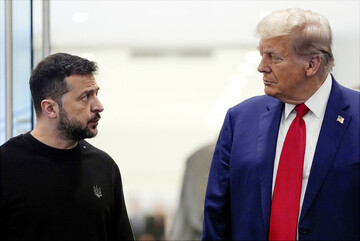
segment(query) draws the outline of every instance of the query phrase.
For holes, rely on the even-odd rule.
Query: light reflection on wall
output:
[[[219,130],[223,122],[224,117],[226,112],[227,112],[228,108],[246,99],[244,93],[255,86],[249,84],[249,79],[252,81],[260,81],[259,77],[258,79],[257,66],[260,61],[260,57],[258,51],[246,51],[244,54],[244,62],[240,62],[230,77],[228,83],[224,86],[209,115],[205,118],[204,123],[207,129],[212,130]],[[260,95],[260,89],[259,92]]]

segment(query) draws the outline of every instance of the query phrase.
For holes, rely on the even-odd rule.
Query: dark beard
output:
[[[72,141],[76,141],[76,142],[87,138],[91,138],[95,136],[96,136],[97,133],[92,133],[88,127],[86,126],[84,127],[80,121],[73,120],[69,120],[69,119],[65,111],[61,106],[60,108],[60,112],[59,114],[60,116],[58,129],[61,136],[64,139]],[[99,116],[101,115],[97,114],[97,118],[101,117]]]

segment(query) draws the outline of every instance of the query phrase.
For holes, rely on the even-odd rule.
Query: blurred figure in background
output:
[[[146,233],[148,236],[152,236],[154,240],[158,241],[166,239],[165,238],[165,217],[164,212],[162,206],[159,206],[162,204],[155,204],[154,210],[151,214],[146,217]]]
[[[156,202],[152,204],[151,210],[146,211],[142,210],[141,206],[136,198],[132,198],[130,201],[130,214],[131,212],[130,221],[134,232],[135,240],[144,241],[157,241],[165,239],[165,216],[164,207],[162,202]]]
[[[129,216],[135,239],[135,240],[139,240],[142,235],[146,233],[146,217],[142,210],[141,211],[141,206],[139,203],[138,199],[134,197],[132,197],[131,199],[130,197],[128,204],[130,216]]]
[[[205,192],[211,161],[214,151],[215,143],[211,143],[199,149],[188,158],[186,162],[185,175],[184,173],[183,181],[179,203],[179,206],[174,218],[168,237],[169,240],[200,240],[201,236],[203,221],[203,212]]]

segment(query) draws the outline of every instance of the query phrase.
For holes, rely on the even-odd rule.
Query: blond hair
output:
[[[280,10],[275,11],[263,18],[257,26],[256,31],[256,35],[262,39],[267,39],[286,35],[291,37],[291,41],[290,45],[298,56],[306,58],[318,56],[322,59],[320,69],[322,74],[328,74],[332,69],[334,65],[334,59],[331,47],[332,45],[332,31],[328,21],[326,18],[309,10],[305,10],[297,8],[292,9]]]

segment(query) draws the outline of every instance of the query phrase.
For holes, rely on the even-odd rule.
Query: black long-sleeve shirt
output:
[[[80,141],[75,148],[68,150],[55,149],[40,142],[29,133],[13,138],[1,146],[0,159],[1,164],[0,175],[1,180],[0,187],[0,233],[1,240],[13,239],[20,240],[129,240],[134,240],[125,204],[120,173],[117,165],[109,155],[84,141]]]

